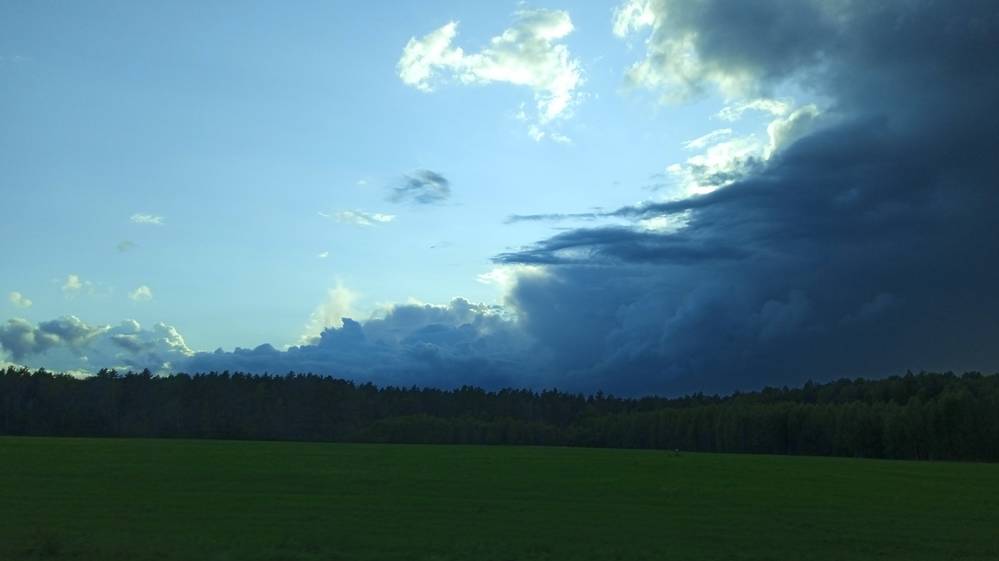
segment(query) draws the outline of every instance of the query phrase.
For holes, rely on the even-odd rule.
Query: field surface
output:
[[[149,560],[512,560],[903,560],[999,560],[999,465],[909,462],[772,456],[681,454],[648,451],[507,447],[374,445],[209,441],[0,438],[0,559]]]

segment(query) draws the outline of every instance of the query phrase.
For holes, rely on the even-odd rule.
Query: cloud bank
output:
[[[192,352],[177,329],[162,322],[147,330],[131,319],[116,326],[87,324],[73,315],[37,324],[14,318],[0,328],[0,347],[15,364],[87,374],[102,368],[141,370],[147,368],[156,373],[223,371],[281,374],[292,372],[321,374],[384,385],[453,387],[475,385],[493,388],[543,384],[544,378],[533,365],[540,365],[543,354],[503,307],[470,303],[458,297],[446,305],[408,304],[391,306],[381,314],[360,323],[343,314],[350,314],[355,294],[338,285],[314,312],[299,343],[281,351],[270,344],[230,351]]]
[[[281,351],[268,344],[251,349],[237,349],[231,352],[198,353],[182,363],[182,368],[192,371],[238,370],[259,373],[310,372],[387,385],[424,385],[450,387],[472,384],[493,388],[529,384],[533,375],[528,366],[535,361],[530,352],[530,340],[504,313],[500,307],[472,304],[460,298],[442,306],[419,304],[394,305],[382,316],[361,322],[345,317],[306,343]],[[330,307],[338,309],[344,305],[342,295],[330,293]]]

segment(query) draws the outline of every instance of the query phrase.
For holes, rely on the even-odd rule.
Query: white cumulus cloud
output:
[[[22,308],[28,308],[32,306],[33,302],[21,293],[17,291],[9,292],[9,300],[15,307]]]
[[[62,283],[61,289],[65,296],[71,298],[76,296],[85,291],[93,293],[93,283],[82,279],[78,274],[69,274]]]
[[[152,300],[153,296],[152,290],[147,285],[141,285],[134,290],[129,293],[129,298],[134,301],[139,302],[143,302]]]
[[[463,84],[507,83],[532,89],[536,106],[535,127],[547,125],[556,119],[567,117],[580,98],[578,88],[584,82],[580,62],[571,56],[568,47],[560,42],[574,30],[568,11],[538,9],[518,11],[513,25],[489,41],[488,45],[476,53],[466,53],[462,48],[451,45],[457,34],[458,22],[452,21],[420,38],[412,37],[404,48],[397,66],[399,77],[404,83],[425,92],[433,91],[442,76],[450,77]],[[540,139],[538,131],[532,129],[531,136]]]

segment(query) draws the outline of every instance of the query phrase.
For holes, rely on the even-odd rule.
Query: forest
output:
[[[501,444],[658,449],[681,451],[811,455],[930,460],[999,461],[999,374],[912,373],[881,379],[842,379],[826,383],[808,383],[798,388],[769,388],[723,396],[698,394],[679,397],[622,398],[597,392],[593,395],[511,389],[488,391],[474,387],[451,389],[382,387],[312,374],[254,375],[227,372],[162,376],[105,370],[86,378],[12,367],[0,371],[0,435],[120,437],[460,444]]]

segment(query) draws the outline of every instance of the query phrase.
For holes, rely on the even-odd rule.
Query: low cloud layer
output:
[[[269,344],[234,351],[192,352],[176,328],[160,323],[146,330],[130,319],[116,326],[88,324],[73,315],[37,324],[14,318],[0,328],[0,347],[15,364],[90,374],[101,368],[148,369],[157,373],[224,371],[281,374],[292,372],[321,374],[384,385],[457,387],[465,384],[492,388],[541,385],[546,381],[538,367],[544,355],[502,307],[477,304],[458,298],[445,305],[409,304],[392,306],[377,316],[361,322],[339,314],[349,314],[355,294],[339,285],[313,314],[299,343],[282,351]]]
[[[498,307],[472,304],[463,299],[456,299],[445,306],[410,304],[393,306],[383,316],[360,322],[346,317],[303,344],[281,351],[268,344],[251,349],[237,349],[231,352],[197,353],[181,366],[190,371],[237,370],[259,373],[309,372],[390,385],[425,385],[451,387],[472,384],[493,388],[529,384],[532,374],[528,365],[532,363],[530,339]],[[336,309],[346,304],[342,295],[331,292],[330,305]]]

